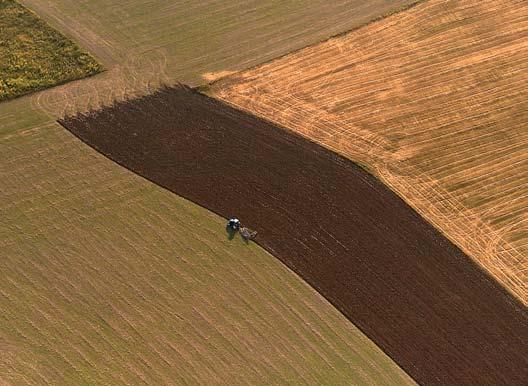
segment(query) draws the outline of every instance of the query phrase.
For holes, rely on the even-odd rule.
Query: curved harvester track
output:
[[[88,114],[64,119],[61,123],[81,139],[120,164],[177,193],[224,216],[238,215],[243,223],[258,231],[257,241],[301,276],[329,300],[420,384],[451,384],[522,384],[528,377],[528,313],[522,305],[457,248],[385,186],[351,162],[317,145],[274,125],[183,87],[177,87]]]

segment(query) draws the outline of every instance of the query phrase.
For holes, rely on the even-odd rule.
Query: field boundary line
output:
[[[392,16],[409,10],[430,0],[415,0],[415,1],[376,17],[360,25],[319,40],[319,41],[311,43],[294,50],[246,68],[234,72],[230,74],[216,79],[210,82],[204,82],[203,84],[192,87],[193,88],[207,95],[208,95],[208,89],[219,84],[223,84],[227,79],[236,78],[240,73],[256,69],[262,66],[269,65],[278,60],[287,58],[288,56],[293,55],[303,50],[341,37],[361,29]]]
[[[515,247],[487,225],[474,210],[468,208],[437,184],[430,177],[424,178],[423,173],[416,173],[409,165],[399,169],[412,176],[416,183],[411,184],[394,177],[387,166],[392,163],[400,161],[391,156],[392,152],[371,141],[367,141],[357,133],[348,128],[347,133],[352,135],[358,140],[372,146],[367,152],[367,157],[359,150],[355,150],[357,160],[346,155],[343,156],[357,164],[368,163],[375,171],[375,176],[386,184],[425,219],[432,224],[448,238],[463,249],[471,259],[481,266],[490,274],[499,273],[502,286],[525,305],[528,305],[528,286],[515,275],[505,275],[503,270],[494,269],[485,256],[489,253],[492,246],[497,249],[499,244],[503,251],[501,255],[505,255],[514,261],[522,261],[522,256]],[[241,109],[251,114],[257,113],[259,117],[288,131],[298,134],[311,141],[322,145],[336,153],[343,155],[343,151],[328,143],[329,139],[317,141],[298,130],[291,130],[281,122],[272,118],[264,117],[256,106],[277,105],[283,109],[285,105],[290,109],[297,109],[301,115],[314,114],[302,107],[292,104],[292,100],[283,98],[278,94],[272,94],[260,91],[258,105],[251,105],[251,101],[240,97],[236,100],[246,100],[251,110],[244,105],[225,99],[221,92],[213,96],[237,109]],[[425,203],[432,201],[424,199],[427,195],[418,186],[427,186],[430,194],[431,188],[440,199],[435,201],[435,205],[428,209],[408,199],[404,191],[413,192]],[[457,218],[456,213],[463,213],[465,217],[469,216],[479,222],[471,227],[465,222]],[[327,126],[339,129],[339,125],[321,117],[315,117],[318,121],[322,121]],[[476,235],[476,229],[480,229],[479,233],[489,239],[483,244]],[[325,134],[334,138],[344,131],[336,130]],[[456,229],[452,233],[461,236],[455,237],[442,230],[444,228]],[[359,145],[348,143],[349,149],[361,149]],[[447,224],[447,227],[442,227],[438,224]],[[504,285],[510,282],[513,286]],[[440,210],[438,204],[445,209]],[[452,217],[446,214],[453,213]],[[289,95],[294,101],[293,95]],[[510,267],[507,271],[512,272]]]

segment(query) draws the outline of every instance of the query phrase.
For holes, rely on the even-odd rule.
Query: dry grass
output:
[[[217,97],[283,125],[367,165],[378,176],[475,259],[527,305],[528,299],[528,51],[528,4],[524,1],[495,0],[491,1],[470,0],[465,2],[432,0],[346,35],[302,50],[217,83],[210,92]]]
[[[35,14],[13,0],[0,0],[0,101],[13,98],[27,93],[88,76],[100,72],[102,68],[93,57],[83,51],[74,43],[48,25]]]

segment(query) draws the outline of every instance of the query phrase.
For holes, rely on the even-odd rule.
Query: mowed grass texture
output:
[[[35,14],[13,0],[0,0],[0,101],[16,97],[30,92],[94,74],[102,70],[101,65],[91,56],[80,49],[77,45],[60,33],[49,26]]]
[[[57,116],[100,107],[118,99],[149,93],[162,84],[184,83],[198,85],[234,71],[242,70],[366,23],[373,19],[413,3],[417,0],[348,0],[336,2],[321,0],[294,0],[274,1],[246,0],[234,2],[227,0],[176,1],[156,0],[127,0],[116,2],[104,0],[79,1],[75,0],[22,0],[24,4],[35,11],[56,28],[69,34],[100,59],[108,70],[88,82],[78,82],[35,96],[33,103]]]
[[[305,287],[304,293],[278,284],[299,280],[275,262],[261,266],[269,255],[224,243],[222,220],[137,178],[80,143],[53,121],[64,114],[98,107],[126,97],[155,89],[159,84],[183,81],[193,84],[203,83],[207,73],[244,68],[355,26],[407,2],[371,2],[366,6],[358,0],[328,4],[322,1],[289,2],[212,2],[119,1],[89,1],[22,1],[60,31],[66,33],[99,58],[108,70],[96,76],[0,103],[0,141],[2,161],[0,193],[1,259],[6,276],[3,318],[4,378],[15,383],[156,383],[173,377],[173,383],[244,383],[264,379],[263,383],[398,383],[411,381],[376,349],[359,352],[360,347],[373,345],[363,337],[354,343],[347,334],[355,328],[340,317],[333,308],[316,303],[320,296]],[[333,355],[321,354],[325,343],[310,344],[317,336],[328,342],[323,329],[332,330],[336,341]],[[261,301],[261,284],[275,277],[269,305],[255,312]],[[162,272],[174,290],[156,276],[155,268]],[[215,331],[233,334],[219,343]],[[244,298],[243,306],[226,300],[235,296]],[[240,283],[248,283],[245,290],[234,289]],[[206,303],[206,295],[212,297],[215,303]],[[183,274],[174,273],[176,263]],[[281,320],[287,314],[291,325]],[[19,274],[27,267],[31,273]]]
[[[76,139],[62,128],[46,126],[1,139],[0,163],[2,167],[0,234],[0,349],[0,380],[15,384],[274,384],[409,384],[413,383],[395,364],[316,292],[273,257],[252,243],[248,245],[238,238],[228,241],[223,219],[117,166]]]
[[[432,0],[343,36],[300,51],[218,83],[212,93],[221,99],[283,125],[364,164],[431,222],[474,258],[524,303],[528,301],[528,3],[524,1],[494,0],[442,1]]]

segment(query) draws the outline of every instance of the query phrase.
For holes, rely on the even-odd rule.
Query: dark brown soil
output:
[[[522,385],[528,378],[528,311],[458,249],[384,185],[351,162],[315,144],[271,124],[183,87],[178,87],[84,116],[66,119],[61,123],[74,134],[110,158],[154,182],[226,217],[237,216],[245,226],[258,231],[256,241],[304,278],[375,342],[419,383],[441,385]]]

